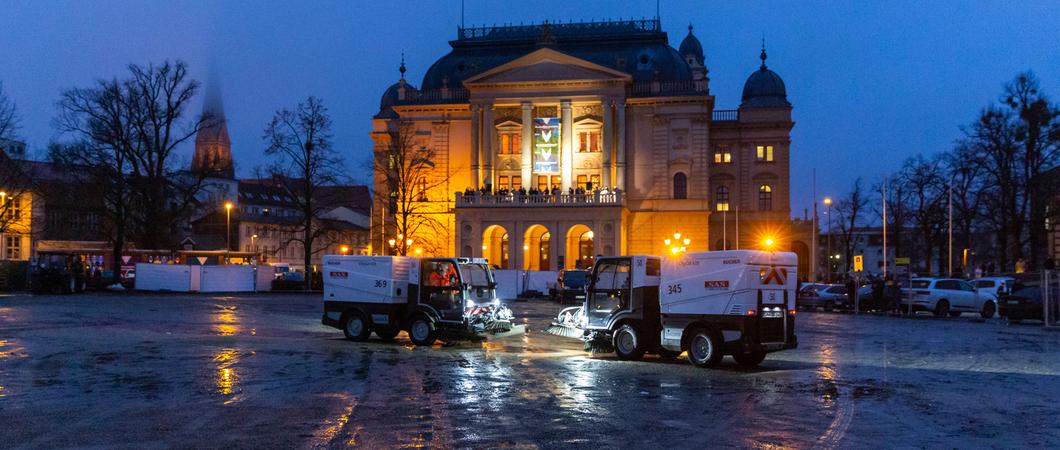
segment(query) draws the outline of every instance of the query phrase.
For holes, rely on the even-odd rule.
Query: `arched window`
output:
[[[761,185],[759,189],[759,193],[758,197],[759,203],[759,210],[768,211],[772,209],[772,189],[770,185]]]
[[[679,172],[674,175],[673,180],[673,199],[687,199],[687,178],[685,174],[681,172]]]
[[[729,211],[729,189],[725,186],[719,186],[716,190],[715,196],[716,210],[720,212],[725,211]]]

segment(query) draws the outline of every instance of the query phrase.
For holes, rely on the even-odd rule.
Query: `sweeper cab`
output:
[[[481,338],[488,334],[517,332],[510,309],[499,300],[496,294],[496,284],[486,259],[454,258],[423,258],[396,256],[362,256],[328,255],[323,257],[324,305],[323,324],[342,330],[348,339],[359,341],[367,340],[373,331],[380,339],[389,340],[404,330],[416,345],[432,345],[437,338]]]
[[[589,349],[600,351],[614,351],[621,359],[634,360],[649,352],[670,358],[686,351],[689,361],[698,366],[707,367],[716,365],[725,354],[732,355],[739,364],[753,366],[759,364],[767,353],[797,347],[794,330],[797,257],[794,253],[745,250],[678,253],[667,257],[647,256],[602,257],[596,261],[583,310],[583,337]]]

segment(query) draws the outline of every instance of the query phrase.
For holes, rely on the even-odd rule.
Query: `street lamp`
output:
[[[257,252],[255,242],[258,237],[258,235],[257,234],[253,234],[251,237],[251,251]]]
[[[832,246],[831,248],[832,234],[832,217],[830,213],[831,206],[833,202],[830,197],[826,197],[822,200],[826,207],[826,214],[828,222],[827,249],[827,254],[831,256]],[[831,281],[833,275],[834,269],[831,262],[829,262],[829,267],[828,280]]]
[[[391,253],[392,255],[395,254],[395,250],[396,240],[394,239],[390,239],[389,238],[388,243],[391,249]]]
[[[231,211],[233,207],[233,203],[231,201],[227,201],[224,205],[226,212],[226,251],[230,249],[230,225]]]
[[[341,245],[339,249],[341,254],[344,255],[345,255],[348,253],[349,249],[350,248],[346,245]]]
[[[692,241],[688,238],[681,239],[681,233],[675,232],[672,239],[670,238],[664,239],[664,245],[669,248],[670,253],[675,255],[679,253],[687,252],[687,248]]]

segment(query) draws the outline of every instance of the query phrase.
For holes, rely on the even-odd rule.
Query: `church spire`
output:
[[[234,168],[231,156],[231,146],[219,83],[216,76],[211,75],[207,83],[203,104],[202,114],[206,121],[204,126],[198,131],[195,141],[195,150],[191,170],[197,173],[226,178],[234,178]]]

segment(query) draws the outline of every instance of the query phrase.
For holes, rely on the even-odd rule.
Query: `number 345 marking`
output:
[[[682,285],[680,284],[672,284],[667,286],[667,293],[672,295],[673,294],[681,293],[682,291]]]

